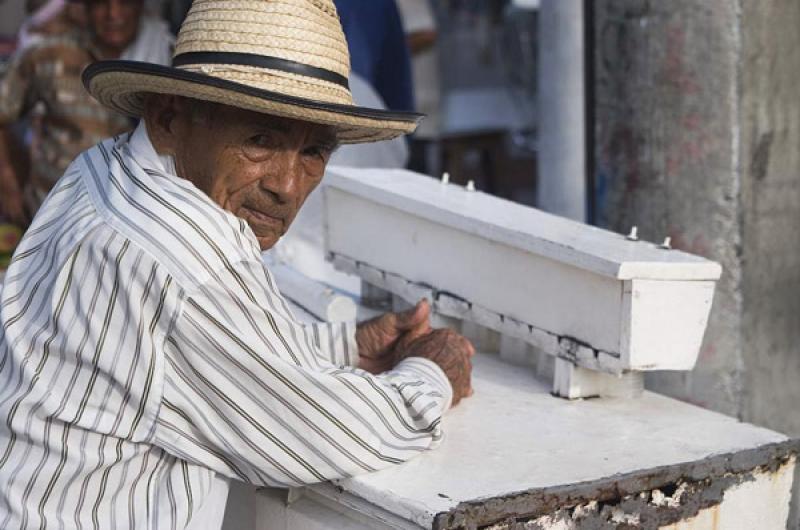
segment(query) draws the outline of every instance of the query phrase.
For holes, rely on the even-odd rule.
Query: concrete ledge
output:
[[[639,471],[572,485],[536,489],[509,496],[461,503],[451,511],[437,514],[433,526],[436,530],[448,530],[520,521],[553,514],[561,510],[582,507],[587,516],[592,510],[591,503],[602,505],[594,516],[598,519],[615,517],[608,512],[621,505],[625,511],[638,514],[637,526],[643,528],[658,528],[690,519],[703,510],[720,504],[727,490],[736,485],[755,480],[758,474],[773,474],[784,470],[791,478],[791,470],[785,470],[787,466],[794,467],[796,455],[800,450],[800,440],[794,439],[740,452],[712,456],[703,460]],[[779,509],[780,499],[775,499],[775,509]],[[603,514],[603,504],[610,509]]]

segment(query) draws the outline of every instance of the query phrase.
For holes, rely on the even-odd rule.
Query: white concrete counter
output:
[[[551,396],[548,384],[536,380],[526,369],[508,365],[491,354],[479,354],[475,360],[474,385],[476,394],[449,412],[445,422],[446,438],[442,446],[403,465],[369,475],[295,491],[289,508],[321,510],[320,505],[339,508],[322,519],[335,528],[342,513],[348,522],[361,520],[364,528],[469,528],[520,518],[556,517],[561,509],[605,503],[624,515],[627,501],[639,517],[658,517],[659,526],[702,516],[704,509],[724,507],[724,491],[746,482],[758,491],[739,498],[751,504],[744,511],[764,512],[765,528],[780,528],[787,515],[794,444],[783,435],[649,392],[639,399],[600,399],[569,401]],[[277,512],[262,505],[260,528],[281,528],[271,519]],[[758,490],[762,474],[769,488]],[[278,502],[265,496],[262,503]]]
[[[439,450],[429,452],[404,465],[362,477],[338,482],[340,487],[424,527],[431,527],[436,514],[452,511],[462,502],[481,500],[533,490],[590,482],[662,467],[698,462],[712,456],[743,451],[788,440],[783,435],[653,393],[647,393],[640,399],[596,399],[581,401],[568,401],[550,395],[549,386],[538,381],[523,369],[505,364],[493,355],[477,355],[475,365],[475,395],[452,410],[445,419],[446,438]]]

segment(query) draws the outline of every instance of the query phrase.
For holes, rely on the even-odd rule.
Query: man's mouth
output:
[[[127,23],[108,23],[102,28],[106,33],[113,34],[125,32],[127,28]]]
[[[284,219],[280,217],[272,216],[263,212],[250,208],[246,206],[242,206],[246,213],[249,221],[258,226],[275,230],[282,231],[284,224]]]

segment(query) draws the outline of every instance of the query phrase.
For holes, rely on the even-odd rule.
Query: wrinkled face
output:
[[[109,50],[119,53],[132,43],[138,33],[139,23],[143,8],[143,0],[86,0],[86,8],[89,24],[99,45]]]
[[[328,161],[337,144],[335,131],[332,127],[256,113],[220,105],[195,103],[190,100],[181,100],[194,108],[186,112],[180,111],[175,121],[176,143],[173,151],[178,175],[191,181],[219,205],[247,222],[257,238],[262,250],[270,249],[288,229],[307,197],[321,181]]]

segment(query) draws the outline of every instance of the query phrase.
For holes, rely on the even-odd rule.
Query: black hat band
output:
[[[336,72],[281,58],[248,53],[230,52],[187,52],[175,56],[172,63],[174,67],[192,65],[212,64],[235,65],[246,66],[276,70],[300,75],[331,82],[349,90],[349,83],[347,78]]]

